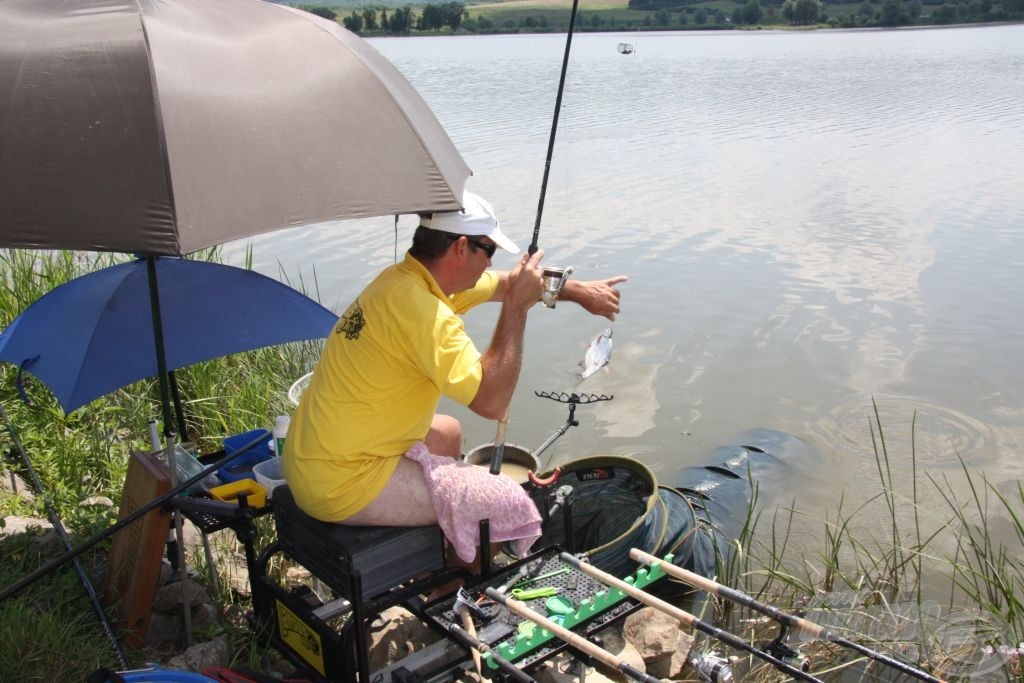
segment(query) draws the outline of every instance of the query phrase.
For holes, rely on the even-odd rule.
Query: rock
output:
[[[19,475],[9,471],[0,473],[0,490],[8,492],[28,502],[34,502],[35,498],[34,494],[27,485],[23,478]]]
[[[160,612],[165,612],[176,609],[180,610],[184,602],[183,591],[181,582],[177,581],[159,587],[156,593],[153,610]],[[184,595],[188,597],[189,604],[194,606],[201,601],[210,602],[203,586],[186,577]]]
[[[167,614],[151,613],[145,640],[147,647],[158,647],[167,644],[176,642],[183,630],[181,614],[173,615]]]
[[[110,498],[105,496],[90,496],[81,501],[79,505],[83,507],[93,507],[91,506],[113,508],[114,504]]]
[[[194,632],[200,632],[207,631],[219,625],[219,615],[217,610],[212,604],[207,601],[193,603],[191,619],[192,627]]]
[[[678,621],[661,611],[650,607],[646,607],[627,617],[623,624],[623,636],[636,647],[646,664],[648,673],[659,678],[676,678],[688,665],[688,658],[694,642],[693,636],[681,630]]]
[[[22,534],[32,530],[42,533],[53,530],[53,525],[47,520],[38,518],[14,516],[4,517],[4,524],[0,531],[0,535],[11,535]]]
[[[568,653],[564,652],[538,666],[530,675],[539,683],[613,683],[613,679],[609,678],[602,672],[590,667],[585,667],[577,660]],[[581,667],[583,675],[581,678]]]
[[[600,646],[603,649],[639,671],[646,672],[646,664],[642,655],[624,636],[622,631],[617,627],[611,627],[602,630],[596,634],[599,640]],[[624,682],[629,679],[621,672],[599,663],[597,667],[606,676],[612,680]]]
[[[53,526],[48,520],[30,517],[11,516],[4,518],[4,523],[0,530],[0,537],[18,535],[28,533],[33,533],[30,543],[33,550],[43,555],[47,555],[62,549],[60,538]]]
[[[223,634],[210,641],[194,645],[183,653],[170,659],[166,664],[167,668],[199,672],[212,667],[226,667],[230,665],[230,643],[227,635]]]
[[[681,679],[690,666],[689,660],[694,641],[693,635],[683,634],[681,648],[671,655],[648,663],[647,670],[649,674],[661,679]]]
[[[645,661],[659,659],[676,651],[680,633],[679,622],[675,619],[662,612],[651,607],[645,607],[626,617],[622,630],[624,637],[635,646]]]
[[[234,553],[213,552],[214,564],[220,581],[241,597],[249,597],[251,593],[248,570],[244,556]]]
[[[401,607],[395,606],[384,611],[369,624],[370,637],[369,656],[370,671],[380,670],[438,640],[438,636],[416,617]]]

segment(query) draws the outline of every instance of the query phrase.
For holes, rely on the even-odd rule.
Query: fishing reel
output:
[[[715,652],[708,650],[693,658],[690,663],[702,681],[706,683],[733,683],[734,678],[729,659],[722,656]]]
[[[543,268],[541,300],[547,308],[555,308],[558,297],[564,287],[567,280],[573,269],[571,265],[564,269],[553,266],[547,266]]]
[[[788,644],[789,634],[787,625],[781,624],[779,633],[777,637],[762,647],[763,651],[771,655],[782,662],[799,670],[805,673],[810,670],[810,662],[809,658],[793,648]]]

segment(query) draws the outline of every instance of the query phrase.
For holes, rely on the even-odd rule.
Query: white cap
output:
[[[455,212],[442,212],[420,217],[420,226],[455,234],[471,236],[486,236],[503,249],[513,254],[519,253],[519,247],[501,231],[496,215],[491,205],[481,197],[471,192],[465,191],[463,201],[464,210]]]

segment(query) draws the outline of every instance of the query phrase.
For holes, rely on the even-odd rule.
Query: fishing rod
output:
[[[580,560],[569,553],[562,552],[559,557],[563,561],[591,576],[606,585],[617,588],[626,594],[674,618],[680,622],[735,648],[748,653],[770,663],[778,669],[797,679],[814,683],[823,683],[820,679],[770,654],[751,645],[736,635],[716,627],[683,610],[640,589],[631,584]],[[663,563],[662,570],[670,563]]]
[[[509,597],[489,586],[485,592],[488,598],[506,607],[511,611],[521,616],[548,631],[571,646],[611,668],[616,669],[628,677],[641,683],[661,683],[659,679],[635,668],[623,659],[599,647],[590,641],[535,611],[519,600]]]
[[[549,139],[533,234],[532,241],[528,249],[529,254],[534,254],[538,249],[539,233],[551,163],[562,99],[573,33],[577,15],[578,0],[573,0],[563,59]]]
[[[640,550],[633,548],[629,554],[631,559],[652,566],[658,566],[667,574],[695,587],[717,596],[725,598],[766,615],[784,625],[797,629],[804,635],[813,639],[822,639],[855,651],[871,659],[887,665],[915,678],[932,683],[946,683],[942,680],[916,667],[868,648],[829,631],[824,627],[800,617],[786,613],[773,606],[761,602],[742,592],[722,585],[708,578],[679,567]]]

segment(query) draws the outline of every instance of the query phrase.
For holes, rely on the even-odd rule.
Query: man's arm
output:
[[[615,286],[629,280],[627,275],[620,275],[603,280],[583,281],[567,279],[564,288],[557,299],[577,303],[591,314],[598,315],[614,320],[619,311],[620,292]],[[508,286],[509,271],[497,271],[498,284],[490,301],[504,301],[505,292]]]
[[[476,395],[468,407],[481,416],[490,419],[502,419],[506,414],[521,370],[525,324],[528,311],[537,302],[541,284],[541,270],[538,265],[543,255],[542,250],[532,255],[526,254],[512,271],[499,273],[499,285],[492,299],[503,302],[491,344],[481,357],[482,379]]]

